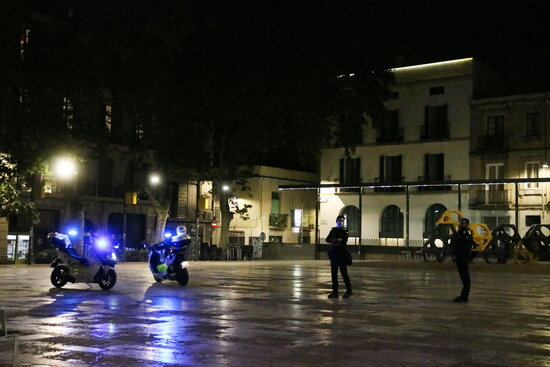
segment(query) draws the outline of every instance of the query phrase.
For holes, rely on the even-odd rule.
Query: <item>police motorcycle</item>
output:
[[[90,236],[84,236],[85,242],[89,249],[89,255],[85,257],[80,256],[77,251],[73,248],[70,237],[76,236],[76,231],[68,231],[69,235],[61,233],[55,232],[49,233],[47,237],[48,242],[57,250],[58,257],[50,264],[53,269],[50,279],[53,285],[58,288],[62,287],[68,282],[74,283],[83,282],[88,284],[93,283],[97,283],[104,290],[109,290],[116,284],[117,276],[114,268],[117,261],[116,255],[107,239],[103,237],[93,238]]]
[[[166,279],[177,281],[180,285],[184,286],[188,284],[189,280],[188,266],[190,266],[186,260],[186,251],[191,241],[190,237],[187,235],[185,226],[177,226],[177,235],[173,236],[169,233],[165,233],[165,241],[149,246],[148,257],[149,267],[156,282],[160,283]]]

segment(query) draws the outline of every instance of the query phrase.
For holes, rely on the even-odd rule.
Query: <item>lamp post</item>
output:
[[[122,241],[123,251],[125,251],[127,242],[127,207],[128,195],[125,189],[123,204],[123,220],[122,237]],[[160,185],[162,180],[160,175],[157,173],[151,173],[148,180],[150,185],[154,187]],[[132,171],[127,171],[125,175],[125,186],[126,184],[128,175]],[[135,204],[132,196],[132,204]]]
[[[62,156],[54,159],[52,165],[53,172],[57,180],[64,182],[68,182],[74,180],[78,172],[77,167],[77,163],[75,158],[70,156]],[[29,246],[28,265],[32,264],[34,260],[34,220],[33,220],[29,229]],[[35,203],[34,183],[31,190],[31,202]]]

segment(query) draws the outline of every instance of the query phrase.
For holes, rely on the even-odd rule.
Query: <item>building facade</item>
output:
[[[431,230],[439,215],[446,209],[467,208],[468,194],[458,195],[456,187],[444,185],[445,181],[469,179],[470,125],[470,101],[474,95],[476,68],[472,58],[449,61],[394,69],[395,81],[391,88],[392,99],[385,102],[389,114],[385,121],[370,121],[364,132],[363,144],[355,149],[352,155],[346,157],[344,148],[330,148],[322,151],[321,166],[321,184],[356,184],[360,183],[397,184],[404,182],[443,183],[439,186],[415,187],[405,196],[404,188],[322,189],[320,193],[320,237],[324,239],[333,225],[336,215],[342,214],[347,217],[352,244],[379,245],[403,245],[420,246]]]
[[[472,101],[470,175],[472,179],[545,178],[549,177],[548,158],[548,117],[550,113],[550,92],[512,95],[500,97],[476,99]],[[486,222],[491,227],[501,224],[509,223],[516,224],[522,235],[531,225],[548,222],[548,183],[531,183],[514,185],[510,184],[485,185],[471,186],[470,191],[470,201],[469,206],[476,221]],[[517,196],[518,205],[517,212],[515,205]]]

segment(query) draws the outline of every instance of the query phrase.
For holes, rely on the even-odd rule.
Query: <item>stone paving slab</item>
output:
[[[330,271],[325,261],[298,261],[260,262],[215,262],[191,263],[191,281],[186,288],[171,282],[155,284],[144,263],[117,264],[118,284],[110,291],[102,291],[96,284],[91,289],[85,284],[70,284],[59,290],[52,287],[49,281],[51,269],[46,266],[0,266],[0,308],[7,310],[9,326],[21,333],[20,366],[451,366],[550,366],[550,298],[547,294],[550,275],[545,273],[493,270],[482,265],[474,265],[472,297],[470,304],[454,304],[449,301],[459,292],[459,280],[451,264],[441,266],[419,263],[409,267],[396,263],[364,262],[350,268],[355,294],[351,299],[328,300]]]

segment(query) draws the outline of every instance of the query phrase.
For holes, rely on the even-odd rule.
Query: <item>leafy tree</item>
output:
[[[21,199],[21,194],[26,188],[24,182],[18,177],[16,164],[5,154],[0,154],[0,217],[8,217],[11,215],[23,214],[27,215],[33,213],[34,207],[32,204]]]

